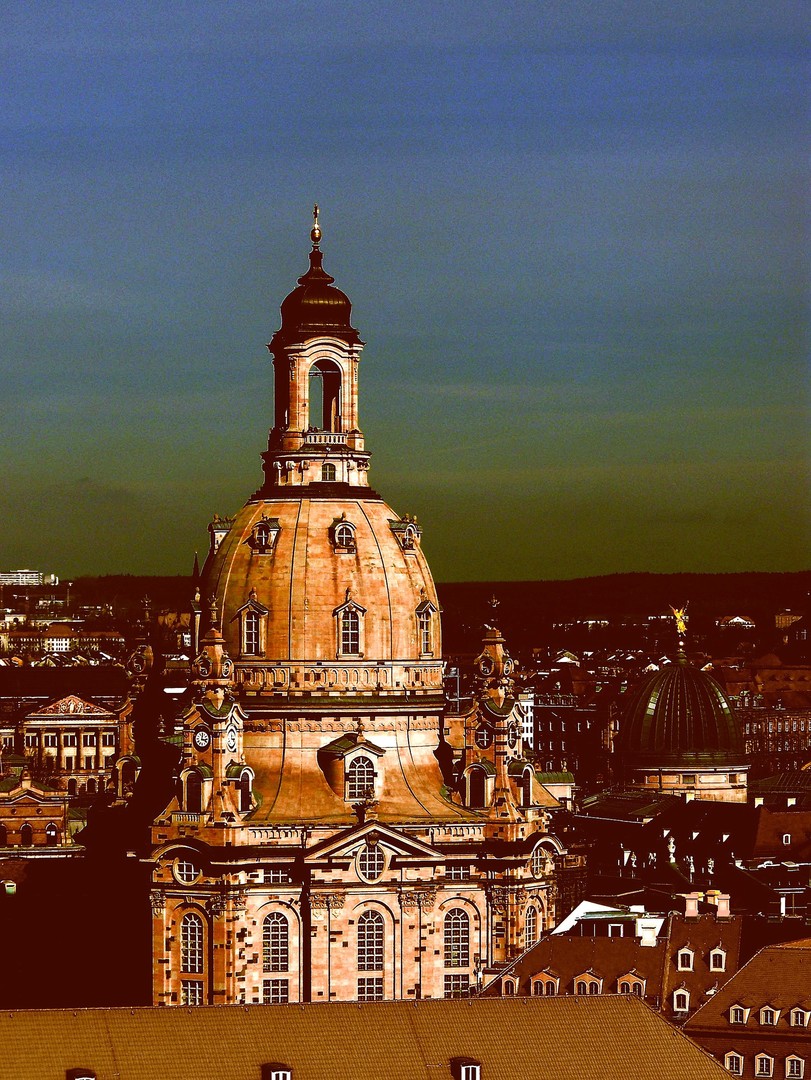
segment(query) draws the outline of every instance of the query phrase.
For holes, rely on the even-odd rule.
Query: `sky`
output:
[[[811,566],[808,196],[810,6],[798,1],[576,0],[516,3],[241,0],[59,2],[6,0],[0,50],[4,86],[0,111],[0,348],[2,451],[0,570],[33,567],[61,575],[188,572],[214,512],[232,515],[262,482],[260,458],[272,419],[271,364],[265,345],[279,325],[278,305],[307,267],[312,203],[320,203],[325,267],[349,296],[365,347],[360,374],[360,418],[372,456],[371,483],[397,512],[417,514],[433,575],[440,581],[558,579],[618,572],[797,570]]]

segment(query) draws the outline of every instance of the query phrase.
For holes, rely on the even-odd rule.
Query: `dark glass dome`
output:
[[[281,306],[282,325],[274,337],[274,342],[279,339],[290,341],[321,334],[332,336],[350,343],[360,343],[359,332],[351,326],[351,302],[343,292],[333,286],[334,279],[322,267],[322,253],[315,245],[310,253],[310,268],[298,281],[298,286],[286,297]]]
[[[626,768],[647,768],[714,767],[744,764],[744,748],[741,729],[728,698],[721,687],[712,677],[689,664],[682,653],[675,662],[652,674],[631,691],[620,721],[618,748],[621,764]]]

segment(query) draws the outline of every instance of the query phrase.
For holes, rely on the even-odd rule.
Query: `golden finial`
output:
[[[683,608],[676,608],[671,605],[671,611],[676,623],[677,634],[680,639],[686,635],[687,631],[687,615],[686,613],[688,604],[686,602]]]
[[[311,232],[311,239],[314,246],[317,247],[321,238],[321,230],[318,223],[318,219],[319,209],[318,204],[315,204],[313,208],[313,215],[314,223]]]

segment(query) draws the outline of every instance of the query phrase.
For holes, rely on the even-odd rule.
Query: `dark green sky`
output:
[[[4,237],[0,258],[0,362],[4,378],[1,568],[34,566],[61,574],[186,571],[213,512],[232,513],[257,486],[271,412],[271,367],[264,345],[278,325],[278,304],[306,268],[311,202],[321,203],[326,267],[354,302],[354,320],[367,344],[361,371],[361,419],[373,455],[371,481],[398,511],[418,514],[432,568],[439,580],[553,578],[633,570],[676,571],[790,570],[809,567],[809,418],[807,209],[808,9],[806,3],[526,3],[488,14],[474,4],[149,3],[12,3],[0,49],[9,87],[0,128]]]

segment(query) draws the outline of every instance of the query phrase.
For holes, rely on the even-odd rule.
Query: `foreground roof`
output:
[[[40,1080],[65,1080],[66,1070],[79,1067],[94,1071],[96,1080],[189,1080],[215,1075],[220,1080],[260,1080],[262,1063],[281,1062],[291,1068],[293,1080],[362,1080],[386,1076],[388,1080],[451,1080],[453,1059],[461,1057],[480,1062],[482,1080],[581,1080],[585,1077],[626,1078],[632,1061],[635,1080],[718,1080],[729,1075],[717,1062],[634,996],[613,997],[393,1002],[369,1004],[339,1003],[326,1005],[178,1007],[160,1008],[26,1011],[0,1014],[0,1079],[35,1076]]]

